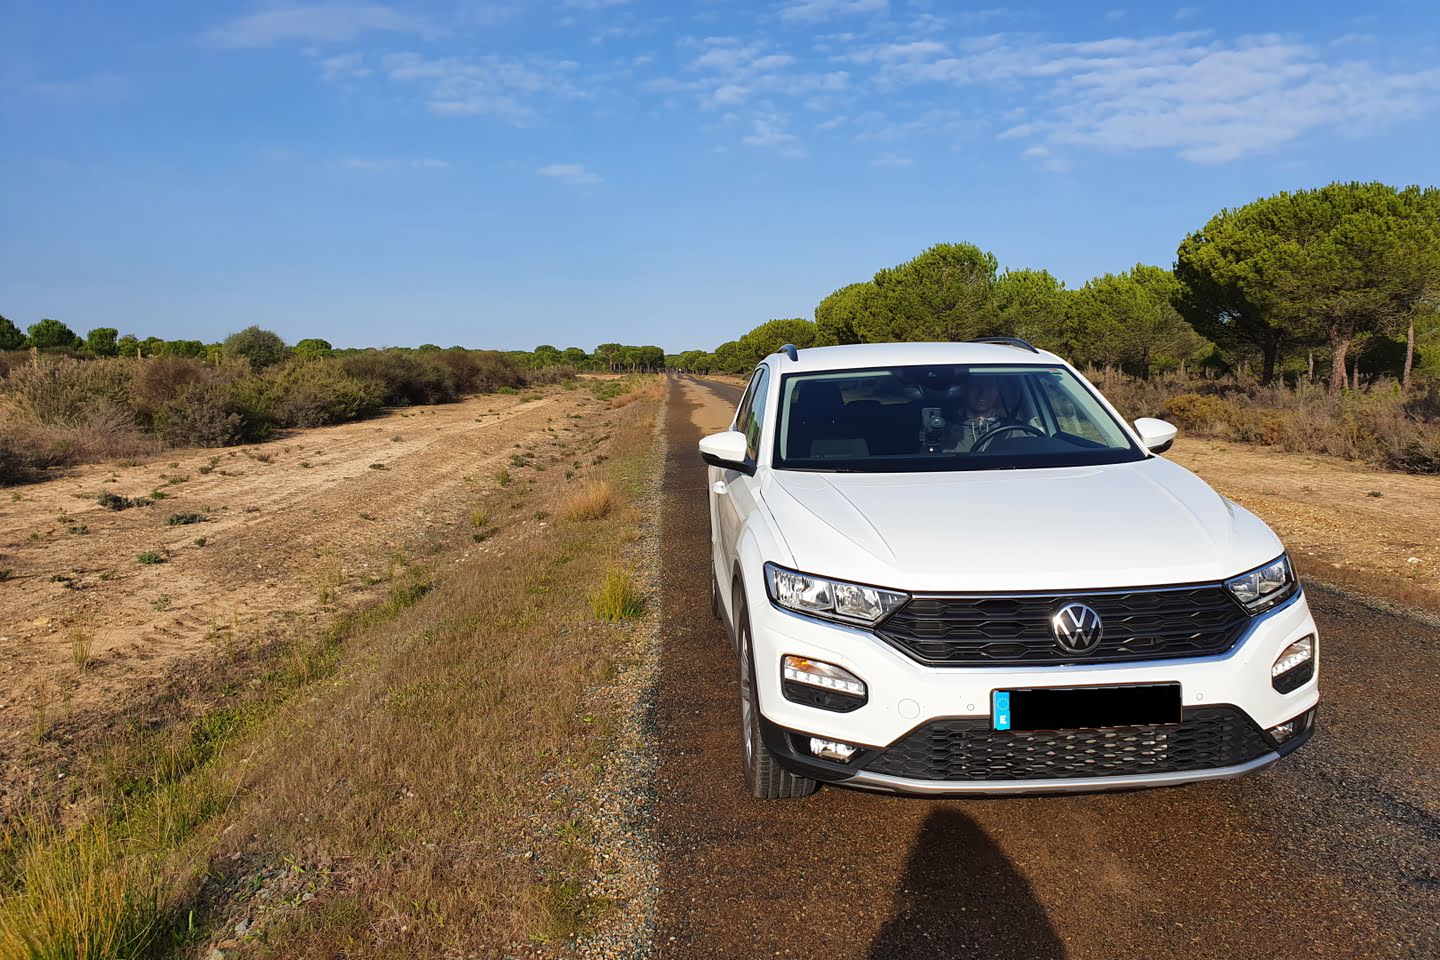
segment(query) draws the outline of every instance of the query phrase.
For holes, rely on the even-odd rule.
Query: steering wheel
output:
[[[1038,437],[1048,437],[1044,431],[1027,424],[1016,423],[997,426],[979,437],[970,449],[970,453],[980,452],[995,438],[1003,434],[1016,431],[1022,431]]]

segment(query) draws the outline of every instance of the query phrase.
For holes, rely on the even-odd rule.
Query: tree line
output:
[[[1000,269],[996,256],[971,243],[938,244],[909,261],[837,290],[818,302],[813,318],[773,319],[710,351],[691,350],[670,357],[672,368],[695,371],[743,372],[787,342],[800,347],[890,341],[962,341],[984,336],[1019,336],[1081,364],[1123,370],[1147,380],[1154,372],[1192,366],[1213,373],[1252,369],[1265,384],[1280,378],[1328,378],[1330,393],[1358,383],[1362,360],[1369,375],[1394,374],[1408,388],[1422,348],[1432,342],[1431,363],[1440,374],[1440,189],[1336,182],[1318,189],[1282,193],[1220,212],[1182,240],[1171,268],[1138,264],[1123,272],[1099,276],[1072,290],[1044,269]]]
[[[23,332],[14,322],[0,315],[0,351],[34,350],[83,358],[134,357],[183,357],[217,362],[222,359],[244,357],[259,369],[289,358],[317,359],[365,352],[363,348],[338,349],[322,338],[305,338],[289,347],[279,335],[254,325],[215,343],[189,339],[167,340],[156,337],[139,338],[131,334],[122,335],[113,327],[94,327],[82,338],[63,322],[50,318],[41,319]],[[545,343],[530,350],[503,351],[504,356],[522,368],[570,367],[578,371],[655,372],[666,368],[668,358],[659,346],[606,343],[598,345],[592,353],[575,346],[562,349]],[[446,348],[427,343],[413,349],[419,352],[436,352]]]

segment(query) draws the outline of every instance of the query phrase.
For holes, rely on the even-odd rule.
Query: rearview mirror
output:
[[[723,469],[740,471],[749,475],[754,475],[754,467],[746,462],[747,444],[745,434],[738,431],[727,431],[702,438],[699,442],[699,448],[702,459],[708,464]]]
[[[1173,444],[1178,432],[1177,428],[1172,424],[1166,421],[1154,418],[1139,418],[1134,422],[1134,426],[1144,446],[1150,451],[1157,454],[1166,452]]]

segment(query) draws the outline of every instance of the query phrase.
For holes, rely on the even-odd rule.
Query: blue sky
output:
[[[1140,261],[1170,265],[1177,242],[1222,206],[1342,178],[1434,185],[1440,154],[1440,14],[1429,2],[1061,3],[1021,6],[890,0],[792,0],[684,5],[631,0],[158,3],[0,1],[0,312],[23,326],[52,315],[81,332],[100,325],[144,335],[214,339],[250,323],[343,345],[440,343],[511,348],[615,341],[707,348],[771,317],[809,316],[821,296],[942,241],[969,240],[995,252],[1004,267],[1044,266],[1071,285]]]

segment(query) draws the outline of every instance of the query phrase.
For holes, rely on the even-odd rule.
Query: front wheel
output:
[[[752,796],[763,799],[784,799],[811,796],[818,788],[818,782],[813,779],[797,775],[781,766],[774,755],[762,741],[748,613],[741,604],[737,603],[737,617],[739,640],[739,654],[742,760],[746,784]]]

